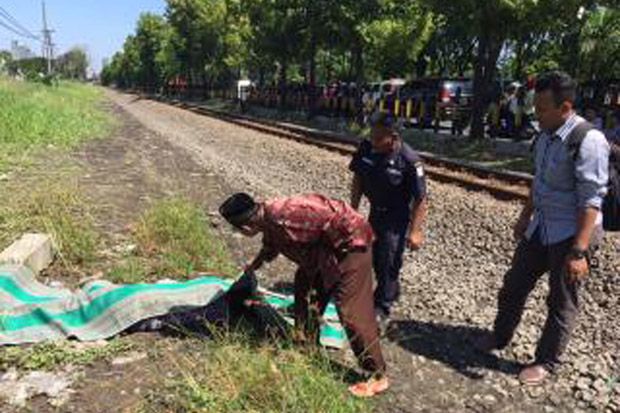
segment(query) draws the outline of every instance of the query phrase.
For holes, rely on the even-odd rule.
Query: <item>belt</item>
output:
[[[379,213],[386,214],[384,213],[397,214],[395,215],[402,214],[408,214],[410,210],[410,208],[406,206],[371,206],[371,214],[374,213]]]
[[[343,261],[346,257],[348,255],[352,253],[363,253],[369,250],[367,246],[342,246],[335,251],[335,255],[338,262],[339,262]]]

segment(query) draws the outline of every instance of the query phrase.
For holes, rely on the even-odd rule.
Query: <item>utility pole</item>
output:
[[[54,57],[54,45],[52,42],[52,36],[53,30],[49,29],[47,24],[46,9],[45,0],[42,0],[42,16],[43,20],[42,41],[42,53],[44,58],[47,59],[47,70],[49,76],[52,72],[52,61]]]

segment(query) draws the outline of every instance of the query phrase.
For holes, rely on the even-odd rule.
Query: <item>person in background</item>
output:
[[[602,118],[598,115],[597,111],[594,107],[590,106],[587,106],[584,112],[584,118],[593,125],[596,130],[603,131],[604,127],[603,123],[604,123]]]

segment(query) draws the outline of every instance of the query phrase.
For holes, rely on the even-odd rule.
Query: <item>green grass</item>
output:
[[[141,257],[130,256],[123,260],[109,271],[107,275],[107,279],[112,282],[118,284],[133,284],[142,282],[148,279],[149,269],[150,266],[147,260],[139,258]]]
[[[100,360],[110,360],[116,356],[132,349],[132,345],[128,340],[122,339],[114,339],[104,346],[88,347],[81,349],[73,348],[66,342],[46,342],[24,347],[6,347],[0,350],[0,371],[5,371],[10,368],[14,368],[20,370],[53,370],[68,365],[88,365]]]
[[[68,268],[91,262],[95,257],[98,239],[88,205],[79,195],[77,184],[73,182],[66,176],[61,174],[55,177],[60,181],[54,182],[44,180],[30,187],[28,191],[20,190],[11,190],[11,186],[1,187],[13,196],[7,198],[0,206],[0,248],[4,248],[13,241],[26,232],[40,232],[50,234],[56,251],[63,267]]]
[[[51,234],[63,268],[71,268],[94,260],[98,240],[87,204],[82,198],[75,177],[78,173],[74,164],[64,159],[65,152],[87,139],[103,137],[110,129],[113,124],[111,115],[101,106],[104,97],[101,89],[85,84],[63,82],[58,86],[47,86],[43,84],[15,81],[0,77],[0,177],[0,192],[6,194],[0,205],[0,249],[5,247],[25,232],[43,232]]]
[[[343,372],[336,370],[325,356],[320,354],[306,355],[289,348],[276,348],[272,346],[256,344],[237,334],[230,334],[203,344],[205,350],[176,360],[175,378],[170,380],[165,389],[159,389],[149,394],[142,412],[160,412],[275,413],[285,412],[314,413],[351,413],[372,411],[370,403],[348,396]]]
[[[413,130],[410,129],[403,132],[403,139],[417,150],[429,152],[438,155],[472,162],[495,169],[501,169],[531,173],[533,169],[533,165],[530,159],[526,157],[499,155],[495,153],[493,142],[489,140],[475,140],[464,138],[453,139],[449,138],[443,139],[438,139],[434,133],[425,131]]]
[[[71,148],[86,139],[104,136],[109,130],[112,124],[111,116],[102,109],[103,91],[90,85],[62,81],[59,86],[48,86],[38,83],[21,82],[0,78],[0,172],[9,170],[28,161],[34,151],[51,148]]]
[[[151,275],[179,278],[183,279],[196,272],[205,272],[213,274],[231,275],[237,272],[232,262],[225,245],[211,229],[207,216],[199,206],[188,200],[180,198],[170,198],[158,202],[142,214],[136,226],[134,237],[138,247],[135,256],[129,256],[108,273],[108,278],[114,282],[120,283],[149,281]]]

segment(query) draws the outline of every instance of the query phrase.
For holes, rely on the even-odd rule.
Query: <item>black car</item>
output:
[[[418,101],[425,100],[427,103],[431,103],[438,111],[440,120],[452,120],[457,110],[470,109],[473,99],[473,80],[466,78],[424,78],[407,82],[400,90],[400,99],[404,101],[411,99]]]

